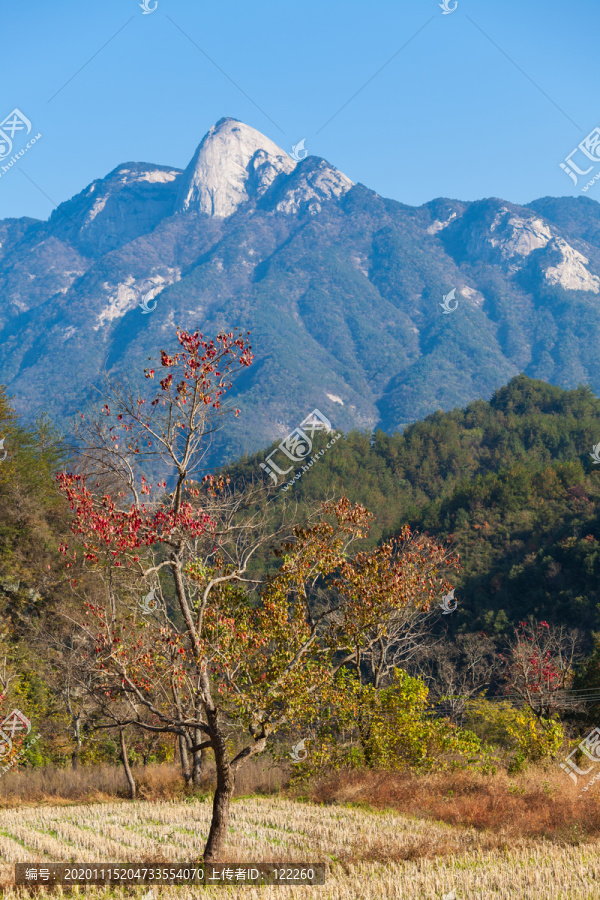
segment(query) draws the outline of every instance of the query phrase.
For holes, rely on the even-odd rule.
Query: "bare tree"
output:
[[[411,673],[421,676],[429,688],[431,699],[439,712],[448,716],[453,723],[461,722],[468,701],[488,688],[500,670],[500,666],[494,641],[486,635],[478,634],[458,635],[454,642],[442,639],[423,645],[410,666]]]
[[[424,643],[430,638],[432,624],[437,617],[436,611],[421,608],[416,597],[408,599],[406,606],[401,608],[390,608],[387,615],[379,628],[371,634],[364,645],[341,657],[336,663],[343,665],[353,664],[361,674],[361,680],[365,683],[371,684],[377,689],[390,685],[395,668],[408,669],[413,661],[420,656]],[[315,611],[319,612],[329,600],[322,604],[318,591],[315,600]],[[411,543],[416,545],[420,538],[416,535],[411,537]]]
[[[90,690],[94,682],[98,682],[98,676],[86,662],[92,642],[77,625],[64,621],[64,614],[57,616],[53,613],[51,623],[48,618],[39,622],[35,631],[35,645],[38,651],[45,682],[48,686],[52,697],[54,710],[60,712],[59,719],[66,713],[68,718],[71,744],[71,765],[73,769],[78,768],[83,747],[83,733],[90,735],[95,716],[96,707],[90,696]]]

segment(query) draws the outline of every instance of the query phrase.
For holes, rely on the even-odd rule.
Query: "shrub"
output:
[[[564,743],[564,729],[557,719],[537,719],[531,710],[515,708],[508,701],[494,702],[482,699],[467,702],[465,714],[465,723],[485,744],[516,752],[509,765],[509,772],[522,771],[527,762],[537,762],[554,756]]]
[[[303,766],[305,773],[310,768],[311,772],[327,767],[339,768],[343,766],[389,769],[412,769],[426,771],[446,766],[466,764],[467,758],[480,754],[481,742],[473,732],[459,728],[444,719],[433,719],[428,713],[428,689],[421,679],[411,677],[402,670],[394,669],[392,683],[387,687],[378,689],[370,684],[361,684],[356,674],[346,671],[339,675],[336,686],[337,699],[335,716],[326,716],[326,726],[320,728],[310,754],[312,764]]]

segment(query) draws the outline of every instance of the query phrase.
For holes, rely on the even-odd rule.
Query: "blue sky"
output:
[[[444,16],[436,0],[273,2],[159,0],[155,12],[144,16],[136,0],[60,0],[21,0],[17,3],[0,2],[2,32],[0,120],[18,107],[43,137],[0,178],[0,217],[29,215],[45,219],[57,205],[125,161],[141,161],[185,167],[206,130],[222,116],[233,116],[262,131],[286,150],[305,137],[307,151],[327,159],[354,180],[401,202],[417,205],[439,196],[470,200],[494,195],[520,204],[545,195],[577,195],[585,179],[576,188],[558,165],[600,121],[597,87],[597,5],[590,0],[485,0],[459,0],[455,11]],[[585,195],[600,200],[600,181]]]

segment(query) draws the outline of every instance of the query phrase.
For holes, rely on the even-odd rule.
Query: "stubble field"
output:
[[[440,900],[445,897],[474,900],[591,900],[600,897],[600,841],[574,846],[524,838],[506,847],[484,832],[413,818],[389,811],[378,812],[344,806],[325,806],[279,798],[239,798],[233,804],[225,862],[326,862],[329,868],[325,886],[269,887],[234,886],[230,887],[79,887],[72,890],[93,900],[110,897],[187,898],[195,897],[274,898],[320,898],[324,900],[401,900]],[[31,807],[0,810],[0,857],[2,861],[2,896],[10,900],[31,895],[31,889],[13,886],[14,862],[132,862],[151,861],[190,862],[197,859],[210,822],[211,801],[196,800],[174,801]],[[71,890],[56,888],[51,896],[65,896]]]

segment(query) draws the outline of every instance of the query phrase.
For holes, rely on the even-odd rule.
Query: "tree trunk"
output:
[[[120,757],[122,761],[130,791],[130,799],[135,800],[136,798],[136,784],[130,767],[124,733],[124,729],[120,729],[120,742],[121,752]]]
[[[363,752],[365,766],[372,769],[374,765],[373,748],[370,740],[371,732],[370,724],[359,719],[358,722],[359,739]]]
[[[214,797],[211,825],[207,842],[204,851],[204,862],[209,863],[217,863],[222,853],[227,833],[230,811],[230,806],[235,784],[235,775],[231,766],[223,734],[217,724],[215,711],[213,725],[213,749],[215,758],[217,774],[217,785]],[[209,721],[213,716],[209,713]]]
[[[184,733],[179,733],[179,746],[182,772],[185,782],[186,788],[189,788],[191,784],[192,778],[186,742]]]
[[[201,783],[203,767],[203,750],[197,750],[193,752],[193,761],[192,778],[194,787],[199,787]],[[202,742],[203,736],[200,729],[194,729],[194,744],[196,745]]]
[[[72,721],[73,736],[76,744],[71,756],[72,768],[77,769],[79,765],[79,757],[81,750],[82,743],[81,736],[81,715],[77,714],[76,716],[73,716]]]

